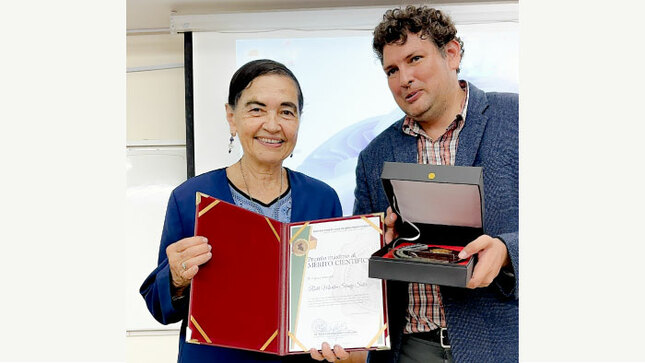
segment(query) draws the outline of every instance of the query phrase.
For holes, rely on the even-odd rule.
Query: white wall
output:
[[[178,347],[178,332],[173,332],[162,335],[152,335],[148,334],[136,335],[128,335],[126,341],[126,362],[131,363],[174,363],[177,361]]]
[[[165,141],[169,140],[185,142],[184,73],[184,67],[145,71],[144,69],[151,69],[162,66],[174,66],[183,65],[183,34],[175,35],[165,34],[163,35],[131,35],[127,37],[127,65],[128,71],[126,80],[127,140],[129,144],[137,143],[143,140],[156,140]]]
[[[131,35],[127,37],[127,49],[126,106],[127,114],[126,125],[128,182],[126,212],[126,310],[126,361],[132,363],[166,363],[176,362],[178,349],[178,325],[163,326],[152,318],[138,292],[138,287],[145,277],[156,265],[157,251],[165,207],[171,185],[165,185],[159,188],[159,180],[165,183],[179,183],[185,176],[185,160],[173,160],[172,168],[160,174],[158,168],[151,164],[149,170],[142,170],[141,158],[158,156],[164,160],[171,160],[168,155],[179,155],[176,149],[185,147],[184,72],[183,63],[183,35]],[[146,184],[158,187],[145,190]],[[141,331],[133,331],[134,327],[145,328]]]

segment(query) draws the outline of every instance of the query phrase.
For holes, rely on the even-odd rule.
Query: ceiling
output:
[[[411,2],[391,0],[194,0],[190,1],[172,0],[126,0],[126,25],[129,33],[135,33],[139,31],[164,32],[169,32],[170,22],[170,14],[174,11],[179,15],[202,14],[226,12],[277,10],[315,8],[373,6],[385,6],[407,4]],[[492,1],[472,0],[443,0],[435,2],[426,0],[413,3],[440,4],[471,3],[483,3]],[[518,3],[514,1],[494,1],[498,3]]]

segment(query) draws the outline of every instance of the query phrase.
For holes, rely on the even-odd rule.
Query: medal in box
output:
[[[394,280],[460,287],[465,287],[472,274],[476,260],[475,256],[460,260],[458,254],[464,246],[483,234],[483,172],[481,167],[469,167],[385,162],[381,177],[384,189],[391,207],[398,217],[395,227],[400,234],[393,242],[372,254],[369,261],[369,276],[387,280]]]

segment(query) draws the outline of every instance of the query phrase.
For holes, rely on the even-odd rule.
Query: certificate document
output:
[[[365,348],[385,348],[389,346],[386,329],[383,289],[382,280],[368,277],[368,260],[372,253],[382,247],[382,226],[380,215],[372,215],[355,218],[308,223],[290,226],[291,241],[289,275],[289,321],[288,348],[290,352],[307,351],[311,348],[319,349],[324,341],[333,346],[337,344],[347,349]]]
[[[289,223],[280,222],[201,193],[196,193],[195,234],[207,237],[212,248],[212,259],[201,266],[191,283],[186,341],[191,343],[247,350],[283,356],[294,354],[307,354],[310,348],[320,349],[322,343],[339,344],[348,350],[385,349],[389,347],[383,280],[368,278],[368,261],[372,253],[383,246],[382,213]]]

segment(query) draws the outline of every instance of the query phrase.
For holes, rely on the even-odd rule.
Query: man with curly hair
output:
[[[357,163],[354,214],[360,214],[386,211],[387,241],[393,240],[396,214],[392,213],[381,185],[380,177],[384,161],[484,167],[484,234],[468,244],[459,257],[477,255],[478,261],[467,289],[425,284],[388,281],[389,330],[392,347],[391,351],[371,352],[368,362],[507,362],[518,361],[518,291],[519,269],[518,246],[518,94],[486,92],[457,77],[463,52],[463,44],[451,19],[441,11],[423,6],[409,6],[404,9],[388,10],[374,32],[373,47],[382,64],[392,96],[406,115],[380,134],[360,153]],[[333,351],[322,351],[326,359],[335,358]]]

